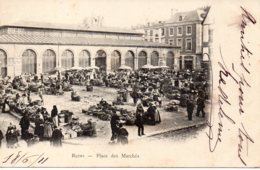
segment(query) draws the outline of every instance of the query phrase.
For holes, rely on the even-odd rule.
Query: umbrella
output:
[[[91,66],[92,69],[101,69],[97,66]]]
[[[142,65],[142,69],[154,69],[155,67],[155,66],[148,64],[147,64],[143,66]]]
[[[99,70],[100,68],[96,66],[89,66],[82,69],[84,69],[84,70],[97,69]]]
[[[168,69],[170,67],[166,66],[154,66],[155,69]]]
[[[169,66],[158,66],[158,68],[169,68]]]
[[[65,71],[65,69],[61,67],[56,67],[46,73],[50,74],[54,74],[58,72],[58,71],[61,72]]]
[[[75,67],[72,67],[66,70],[82,70],[84,68],[77,66],[73,66]]]
[[[122,66],[121,66],[117,69],[122,70],[131,70],[133,69],[129,66],[124,65]]]

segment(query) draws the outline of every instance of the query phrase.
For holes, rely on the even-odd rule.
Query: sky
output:
[[[140,24],[144,24],[150,22],[169,19],[171,15],[171,8],[174,12],[179,11],[186,11],[209,5],[210,0],[145,0],[0,0],[0,23],[1,25],[19,22],[19,21],[36,22],[42,22],[80,25],[85,18],[90,18],[93,16],[100,16],[104,17],[103,24],[105,26],[127,28]]]

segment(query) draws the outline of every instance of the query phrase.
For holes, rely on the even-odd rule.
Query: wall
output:
[[[89,51],[91,59],[91,66],[95,66],[95,60],[96,54],[98,50],[102,50],[106,53],[107,57],[107,71],[111,71],[111,53],[115,50],[119,51],[121,55],[121,65],[125,65],[125,56],[128,50],[130,50],[134,53],[135,59],[135,70],[138,66],[138,60],[137,55],[138,57],[139,52],[144,51],[147,53],[148,59],[147,61],[149,65],[151,62],[151,53],[156,50],[159,54],[159,65],[166,65],[166,55],[168,51],[172,51],[175,57],[174,59],[176,64],[178,63],[180,55],[180,48],[152,48],[130,47],[123,47],[101,46],[88,46],[54,45],[33,45],[27,44],[29,45],[11,44],[0,44],[0,48],[6,52],[7,56],[7,75],[11,76],[18,75],[22,74],[22,56],[23,52],[27,49],[31,49],[36,53],[37,57],[37,74],[42,73],[42,57],[44,52],[48,49],[50,49],[54,51],[56,55],[56,60],[57,66],[61,66],[61,56],[63,52],[67,49],[72,51],[74,55],[74,66],[79,66],[79,55],[82,50],[86,50]]]

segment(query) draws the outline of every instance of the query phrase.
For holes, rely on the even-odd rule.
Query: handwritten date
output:
[[[16,165],[27,167],[37,166],[42,165],[49,159],[46,155],[45,157],[45,153],[38,154],[24,153],[21,151],[16,152],[18,153],[13,153],[9,155],[2,160],[2,164],[9,165],[13,167],[18,166]]]

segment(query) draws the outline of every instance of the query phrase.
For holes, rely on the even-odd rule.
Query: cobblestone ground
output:
[[[115,99],[117,94],[117,90],[112,88],[98,87],[94,87],[94,92],[86,92],[85,87],[79,86],[74,86],[73,88],[78,91],[80,95],[82,100],[78,102],[71,101],[70,92],[65,92],[65,94],[61,96],[44,95],[44,105],[47,109],[50,112],[54,104],[57,105],[59,111],[62,110],[69,110],[73,112],[75,116],[79,116],[80,122],[86,123],[90,118],[97,123],[97,137],[81,137],[65,140],[64,142],[68,144],[81,145],[92,145],[108,143],[111,137],[110,122],[108,121],[102,121],[95,117],[83,114],[81,109],[87,109],[89,106],[94,105],[99,102],[102,98],[111,103]],[[206,118],[199,118],[195,116],[193,117],[193,121],[187,121],[187,114],[184,108],[180,108],[178,112],[167,112],[162,109],[164,108],[159,108],[161,116],[162,122],[155,126],[145,125],[145,134],[150,135],[155,133],[159,133],[168,129],[179,129],[198,124],[206,123]],[[0,128],[4,130],[4,133],[10,121],[13,121],[18,127],[18,121],[13,116],[6,114],[1,113],[0,122],[5,122],[0,124]],[[129,140],[141,139],[137,134],[137,126],[125,126],[129,133]],[[135,107],[131,98],[129,96],[129,103],[124,104],[126,105],[119,106],[127,109],[131,111],[135,111]],[[163,135],[155,138],[172,138],[172,136]],[[39,99],[38,95],[32,94],[32,99],[35,100]],[[167,104],[170,101],[164,98],[163,99],[163,105]]]
[[[197,138],[200,133],[206,128],[206,125],[202,125],[204,126],[197,127],[193,127],[185,129],[177,130],[178,131],[173,131],[157,135],[151,137],[148,139],[152,141],[159,140],[169,140],[176,141],[180,142],[192,139]]]

